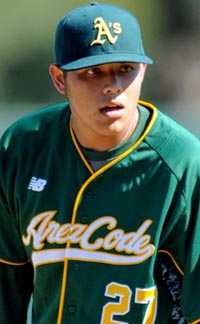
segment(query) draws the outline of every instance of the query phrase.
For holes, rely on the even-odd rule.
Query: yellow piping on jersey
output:
[[[184,275],[184,272],[183,271],[178,264],[170,252],[166,250],[158,250],[158,253],[164,253],[168,255],[169,257],[170,255],[170,257],[173,262],[175,266],[181,274],[182,275]]]
[[[1,259],[0,258],[0,263],[3,263],[8,265],[19,266],[24,265],[30,263],[30,260],[29,260],[25,262],[12,262]]]
[[[70,133],[74,144],[81,158],[88,169],[90,171],[91,175],[85,182],[80,189],[78,193],[75,201],[72,215],[72,219],[71,223],[74,224],[76,219],[76,216],[81,197],[85,189],[96,177],[115,164],[132,152],[143,140],[149,132],[151,129],[154,123],[157,116],[157,109],[151,104],[144,101],[139,100],[139,104],[143,105],[146,107],[151,109],[153,113],[152,116],[151,120],[148,125],[148,126],[143,133],[139,139],[128,149],[120,155],[95,172],[92,169],[82,152],[74,134],[71,123],[71,119],[70,122]],[[60,301],[58,317],[58,321],[57,324],[61,324],[63,312],[64,305],[64,301],[66,290],[67,275],[68,261],[66,257],[64,261],[64,266],[62,284]],[[66,248],[70,248],[70,242],[67,242]]]
[[[192,324],[196,324],[200,323],[200,318],[198,319],[193,322],[190,323]]]
[[[142,141],[144,139],[151,129],[157,116],[157,112],[156,108],[152,105],[143,101],[139,101],[139,104],[141,104],[153,110],[153,114],[150,122],[148,126],[144,132],[138,140],[128,149],[120,155],[114,159],[109,162],[104,166],[95,172],[93,171],[88,162],[84,156],[75,137],[73,132],[71,122],[70,125],[70,131],[72,138],[72,139],[77,150],[84,163],[92,174],[86,181],[82,186],[79,191],[74,205],[74,208],[72,216],[72,224],[74,224],[77,211],[80,200],[83,192],[89,183],[99,175],[112,166],[118,162],[133,151]]]
[[[166,250],[161,250],[163,249],[159,250],[158,249],[158,253],[164,253],[168,255],[171,259],[175,266],[182,276],[184,276],[184,272],[183,271],[178,264],[170,252]],[[196,324],[200,323],[200,318],[196,320],[192,322],[190,323],[192,324]]]

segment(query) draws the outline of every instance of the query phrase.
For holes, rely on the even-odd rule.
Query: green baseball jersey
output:
[[[173,301],[157,271],[157,257],[163,255],[171,260],[181,284],[180,306],[186,322],[195,323],[200,322],[200,144],[198,139],[158,110],[151,104],[139,101],[140,116],[147,114],[142,130],[139,122],[137,138],[108,152],[91,152],[91,161],[107,160],[103,166],[94,171],[77,140],[72,129],[70,119],[71,112],[67,103],[63,103],[40,110],[22,118],[9,128],[2,137],[0,149],[0,253],[0,280],[11,282],[9,290],[6,284],[0,293],[0,308],[5,318],[3,323],[24,323],[26,307],[33,289],[32,323],[41,324],[98,324],[157,324],[172,323],[170,315]],[[11,303],[6,307],[5,295]],[[15,305],[18,311],[9,312],[10,307],[15,310]],[[33,265],[34,275],[30,270]],[[15,280],[12,278],[15,270]]]

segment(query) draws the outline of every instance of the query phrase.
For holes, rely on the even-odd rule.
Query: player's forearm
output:
[[[27,310],[32,290],[32,283],[30,287],[30,282],[33,282],[32,277],[33,279],[33,272],[32,268],[30,264],[23,266],[15,267],[17,266],[11,266],[0,262],[0,304],[1,324],[15,323],[16,324],[25,324],[27,316]]]

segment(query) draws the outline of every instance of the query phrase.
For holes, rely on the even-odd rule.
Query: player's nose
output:
[[[109,94],[114,93],[112,94],[117,94],[121,93],[122,89],[123,89],[122,82],[122,81],[118,74],[113,72],[114,73],[111,73],[105,78],[104,83],[103,90],[104,94]]]

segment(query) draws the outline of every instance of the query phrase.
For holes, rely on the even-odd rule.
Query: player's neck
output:
[[[77,140],[81,146],[87,149],[93,150],[96,151],[106,151],[116,147],[124,143],[131,137],[135,130],[137,126],[139,119],[139,111],[135,109],[135,113],[133,115],[129,125],[127,129],[123,132],[114,134],[113,136],[105,135],[100,134],[100,135],[88,132],[83,135],[85,136],[82,136],[82,132],[77,131],[76,132],[76,127],[74,132],[74,128],[72,122],[72,127]]]

